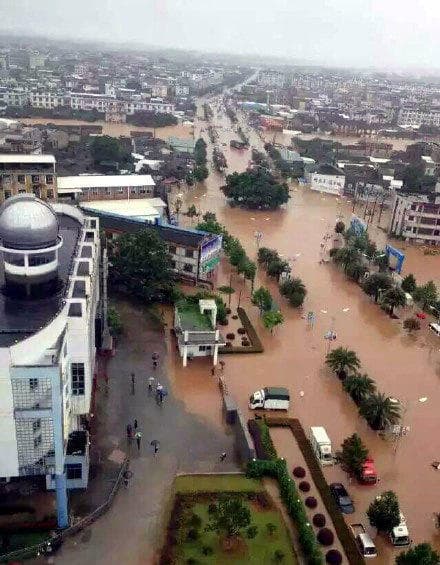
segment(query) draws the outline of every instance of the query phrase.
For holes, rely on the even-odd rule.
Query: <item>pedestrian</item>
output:
[[[164,393],[163,389],[162,389],[158,391],[159,403],[161,404],[163,403]]]
[[[212,367],[211,371],[211,375],[214,376],[215,376],[215,367]]]
[[[158,366],[158,361],[156,360],[153,361],[153,366],[154,370],[156,370]]]
[[[134,387],[135,384],[135,373],[132,372],[131,375],[131,382]]]
[[[226,452],[223,452],[220,457],[220,461],[223,462],[226,458],[227,455]]]
[[[132,438],[132,428],[131,424],[127,424],[126,428],[127,440],[128,441],[130,441]]]
[[[155,380],[154,377],[149,377],[148,382],[148,390],[149,394],[151,394]]]
[[[154,445],[154,455],[156,456],[159,450],[159,446],[156,442]]]
[[[134,422],[134,429],[136,433],[138,426],[138,424],[137,419],[135,419]]]
[[[142,433],[141,431],[137,431],[135,435],[136,443],[137,443],[138,451],[140,450],[141,441],[142,437]]]

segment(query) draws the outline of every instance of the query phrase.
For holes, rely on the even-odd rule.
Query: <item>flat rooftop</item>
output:
[[[57,182],[59,191],[62,190],[90,188],[124,187],[155,186],[155,182],[150,175],[78,175],[74,176],[59,176]]]
[[[59,225],[59,234],[63,239],[63,244],[59,251],[58,285],[55,293],[37,298],[25,298],[5,294],[4,264],[0,259],[0,347],[8,347],[32,335],[48,324],[58,313],[62,308],[69,280],[69,275],[82,225],[70,216],[58,215]]]
[[[182,300],[177,304],[177,308],[180,320],[182,331],[212,331],[216,328],[213,328],[210,317],[207,313],[202,314],[200,311],[199,305],[186,300]]]
[[[36,163],[55,164],[56,162],[54,155],[48,155],[50,154],[40,155],[22,154],[0,154],[0,163]]]
[[[159,198],[137,198],[133,199],[109,200],[81,202],[81,208],[92,214],[96,212],[108,212],[125,217],[142,218],[150,218],[152,219],[160,217],[163,209],[167,205]]]

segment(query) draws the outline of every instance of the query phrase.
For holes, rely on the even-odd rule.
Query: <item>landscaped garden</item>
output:
[[[293,564],[297,562],[290,537],[281,515],[259,480],[248,479],[243,475],[192,475],[177,477],[175,484],[176,494],[167,533],[167,538],[161,556],[161,565],[172,564],[218,564],[223,563],[246,564],[274,563]]]

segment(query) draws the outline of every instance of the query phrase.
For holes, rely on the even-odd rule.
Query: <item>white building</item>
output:
[[[155,183],[150,175],[78,175],[74,176],[58,177],[58,193],[59,197],[64,197],[69,196],[80,201],[122,199],[148,198],[153,196]]]
[[[128,200],[113,200],[82,202],[81,208],[92,215],[95,213],[108,213],[128,218],[137,219],[153,223],[159,221],[166,220],[166,203],[160,198],[140,198]]]
[[[9,198],[0,209],[0,283],[2,287],[0,317],[0,475],[4,479],[34,475],[45,475],[47,487],[56,489],[59,528],[68,524],[67,498],[66,489],[88,486],[89,442],[87,423],[92,397],[92,385],[95,366],[95,326],[100,314],[100,241],[98,220],[86,216],[73,207],[60,204],[49,205],[29,193]]]
[[[343,195],[345,180],[345,175],[343,171],[332,165],[324,164],[319,166],[318,171],[313,173],[308,174],[311,190],[341,196]]]
[[[283,88],[285,81],[285,75],[280,72],[272,70],[259,70],[257,81],[259,85],[268,87],[272,87]]]
[[[186,367],[188,359],[201,356],[213,356],[213,366],[217,365],[219,347],[225,346],[226,342],[220,332],[216,327],[217,313],[217,307],[214,299],[202,299],[195,303],[186,299],[177,304],[175,308],[174,327],[179,351],[182,358],[183,366]]]
[[[424,194],[419,193],[409,194],[396,192],[392,206],[392,211],[389,229],[390,234],[404,237],[406,241],[423,244],[434,245],[440,245],[440,185],[437,183],[436,193]]]
[[[399,111],[398,118],[398,124],[404,126],[404,125],[417,127],[423,124],[431,125],[436,126],[440,126],[440,110],[423,110],[416,108],[403,108]]]

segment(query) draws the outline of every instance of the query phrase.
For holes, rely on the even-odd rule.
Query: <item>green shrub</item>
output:
[[[204,545],[201,550],[202,554],[206,556],[212,555],[213,554],[213,550],[212,547],[205,545]]]
[[[258,532],[258,528],[255,526],[250,526],[246,531],[246,535],[248,539],[252,539],[255,538]]]
[[[188,522],[188,524],[191,528],[195,529],[199,529],[200,528],[202,524],[202,520],[201,519],[196,513],[192,513]]]
[[[278,563],[280,563],[284,560],[285,556],[284,552],[279,549],[277,549],[274,553],[274,561]]]
[[[260,429],[261,433],[261,441],[265,450],[268,455],[270,459],[277,459],[278,457],[276,450],[271,438],[269,428],[267,424],[264,420],[258,420],[257,423]]]
[[[196,541],[199,539],[200,535],[198,530],[193,528],[189,530],[187,534],[187,539],[190,541]]]

